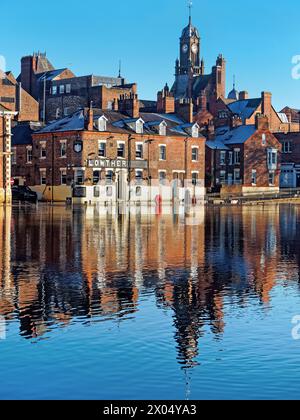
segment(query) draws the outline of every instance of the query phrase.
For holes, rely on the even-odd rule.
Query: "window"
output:
[[[52,95],[56,95],[57,93],[57,86],[53,86],[52,89]]]
[[[192,150],[192,160],[193,162],[197,162],[199,159],[199,149],[197,147],[193,147]]]
[[[218,115],[219,119],[226,119],[228,116],[227,112],[225,111],[220,111]]]
[[[163,121],[159,126],[159,135],[162,136],[166,136],[166,132],[167,124]]]
[[[262,145],[265,146],[266,144],[266,135],[264,132],[262,135]]]
[[[93,174],[93,184],[96,185],[100,182],[100,171],[96,170],[98,171],[94,171]]]
[[[71,108],[69,107],[65,107],[64,110],[64,116],[66,116],[70,115],[71,111]]]
[[[99,157],[106,157],[106,142],[103,141],[99,141],[99,148],[98,153]]]
[[[199,128],[198,124],[194,124],[192,128],[192,137],[195,138],[199,137]]]
[[[105,132],[107,129],[107,119],[104,115],[98,119],[98,131],[103,132]]]
[[[240,182],[240,171],[239,169],[235,169],[234,172],[234,182],[235,184],[239,184]]]
[[[64,85],[60,85],[59,88],[59,92],[60,94],[64,94],[65,92],[65,86]]]
[[[136,143],[136,158],[139,159],[143,159],[143,144],[141,143]]]
[[[220,154],[220,165],[226,165],[226,151],[221,151]]]
[[[26,159],[27,163],[32,163],[32,146],[28,146],[26,152]]]
[[[222,185],[226,183],[226,171],[222,170],[221,172],[220,170],[220,182]]]
[[[118,158],[125,158],[125,143],[118,142],[117,155]]]
[[[16,147],[14,147],[12,148],[12,152],[11,161],[12,165],[15,165],[16,163],[16,159],[17,161],[16,156]]]
[[[164,145],[160,145],[159,148],[159,160],[165,161],[166,159],[166,146]]]
[[[283,153],[291,153],[292,151],[292,145],[290,141],[286,141],[284,142],[283,143]]]
[[[67,142],[65,141],[61,141],[60,146],[60,156],[61,158],[65,158],[67,153]]]
[[[42,159],[46,159],[47,154],[46,151],[46,144],[45,142],[41,142],[40,145],[40,158]]]
[[[159,182],[161,185],[165,185],[166,183],[166,172],[164,171],[160,171],[159,174]]]
[[[231,150],[229,153],[229,165],[233,165],[233,153]]]
[[[240,164],[240,149],[235,149],[234,152],[234,164]]]
[[[194,186],[198,185],[199,174],[195,172],[193,173],[192,174],[192,183]]]
[[[85,170],[79,169],[75,171],[75,183],[76,185],[80,185],[84,183],[84,171]]]
[[[71,93],[71,84],[66,84],[66,93],[69,94]]]
[[[252,170],[251,181],[251,182],[253,186],[257,184],[257,172],[256,170]]]
[[[269,172],[269,186],[274,186],[275,184],[275,174],[272,170],[272,172]]]
[[[140,184],[141,182],[142,184],[143,176],[143,171],[141,170],[136,170],[136,182]]]
[[[269,149],[267,155],[269,156],[267,157],[268,163],[268,167],[272,169],[276,169],[277,167],[277,150],[273,149]]]
[[[42,169],[41,171],[40,169],[40,184],[42,185],[46,185],[46,169]]]
[[[110,170],[106,172],[106,183],[108,184],[112,184],[113,180],[113,173],[114,175],[113,171]]]
[[[142,120],[140,119],[136,121],[136,133],[139,134],[143,134],[143,126],[144,124]]]
[[[67,170],[65,169],[61,169],[61,185],[67,185]]]

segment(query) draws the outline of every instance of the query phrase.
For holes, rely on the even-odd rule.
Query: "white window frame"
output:
[[[160,144],[159,147],[159,161],[161,161],[165,162],[167,159],[167,146],[164,144]],[[165,158],[163,158],[165,159],[161,158],[161,152],[162,148],[163,148],[165,152],[164,153]]]
[[[52,86],[52,95],[57,95],[57,91],[58,91],[57,89],[57,85],[53,85],[55,86]]]
[[[65,85],[60,85],[59,88],[59,93],[60,95],[65,94]]]
[[[69,82],[69,84],[66,84],[65,89],[66,94],[70,94],[72,90],[72,86]]]
[[[67,140],[61,140],[60,143],[60,158],[62,158],[66,159],[67,157]],[[65,154],[62,154],[63,150],[65,150]],[[64,145],[64,149],[63,147]]]
[[[158,173],[159,184],[161,185],[165,185],[167,179],[167,171],[165,170],[159,170]],[[160,178],[161,174],[164,174],[164,180],[165,182],[163,183],[162,183]]]
[[[120,159],[125,159],[126,153],[126,145],[125,141],[118,141],[117,144],[117,158]],[[123,156],[118,156],[119,146],[120,146],[122,145],[124,149],[123,149],[124,151]]]
[[[26,149],[26,163],[28,164],[32,164],[33,157],[32,154],[33,149],[32,146],[27,146]],[[29,155],[32,158],[30,159],[29,160]],[[29,153],[30,151],[30,155]]]
[[[107,152],[107,141],[105,140],[99,140],[98,143],[98,156],[104,158],[106,158]],[[105,150],[104,156],[101,156],[100,153],[101,147],[99,146],[103,145],[105,146],[104,148],[104,152]]]
[[[47,185],[47,170],[44,168],[40,168],[40,185]],[[42,182],[44,178],[45,182]]]
[[[60,178],[60,184],[63,185],[67,185],[67,168],[60,168],[61,175]],[[66,181],[64,184],[63,181],[63,176],[65,176]]]
[[[199,146],[194,146],[193,144],[192,149],[192,162],[199,162]],[[193,154],[195,150],[196,152],[196,159],[193,159]]]
[[[40,144],[40,159],[45,160],[47,157],[47,148],[46,141],[41,141]],[[43,156],[43,151],[45,152],[45,156]]]
[[[257,171],[256,169],[252,169],[251,176],[251,180],[252,186],[256,186],[257,184]],[[253,182],[254,178],[255,178],[255,182]],[[255,176],[254,175],[255,173]]]
[[[139,160],[143,160],[144,156],[144,149],[143,145],[144,146],[143,142],[136,142],[135,144],[136,148],[135,146],[136,154],[136,159]],[[138,152],[139,152],[138,147],[140,147],[141,145],[141,156],[139,157],[137,156]]]
[[[240,165],[241,163],[241,149],[234,149],[234,164],[236,165]]]
[[[220,152],[220,165],[225,166],[226,164],[226,151],[222,150]]]

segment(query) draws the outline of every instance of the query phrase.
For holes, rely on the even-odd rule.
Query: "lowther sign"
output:
[[[146,169],[147,167],[147,161],[141,160],[131,161],[118,159],[114,160],[108,159],[90,159],[87,163],[88,167],[97,168],[119,169],[130,169],[128,168],[137,169]]]

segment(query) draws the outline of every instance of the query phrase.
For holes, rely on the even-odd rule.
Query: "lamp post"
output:
[[[149,192],[148,201],[151,201],[151,195],[152,183],[152,179],[150,167],[150,147],[151,145],[154,141],[154,139],[149,139],[145,141],[145,144],[147,144],[147,148],[148,154],[147,163],[148,181],[148,186]]]

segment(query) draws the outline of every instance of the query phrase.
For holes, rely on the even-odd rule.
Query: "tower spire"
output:
[[[193,6],[192,0],[188,0],[189,16],[189,22],[190,26],[192,22],[192,4]]]

